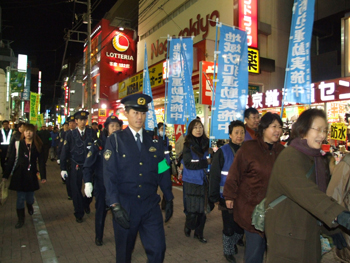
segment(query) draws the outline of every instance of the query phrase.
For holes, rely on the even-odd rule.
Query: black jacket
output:
[[[194,170],[204,169],[208,167],[208,163],[207,160],[201,160],[198,162],[191,162],[192,158],[191,150],[195,153],[201,158],[208,149],[209,147],[209,140],[206,138],[202,138],[199,144],[197,140],[190,140],[187,144],[186,142],[184,143],[183,154],[183,161],[184,165],[187,169]]]
[[[34,191],[39,189],[39,185],[37,175],[37,160],[39,165],[41,179],[46,179],[46,171],[45,162],[43,154],[39,153],[33,143],[31,147],[31,151],[30,155],[27,147],[24,140],[21,140],[19,146],[18,159],[15,165],[16,154],[15,144],[14,144],[7,161],[6,168],[4,173],[3,178],[8,178],[13,170],[12,178],[10,184],[9,189],[17,191],[22,191],[27,192]],[[13,169],[15,164],[14,171]]]

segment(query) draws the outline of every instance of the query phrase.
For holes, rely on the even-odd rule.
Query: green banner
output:
[[[36,125],[38,120],[38,111],[40,100],[40,95],[36,93],[32,92],[30,92],[30,123],[34,125]]]
[[[44,124],[44,121],[43,114],[39,114],[37,120],[37,128],[39,131]]]
[[[24,88],[25,80],[26,76],[26,72],[19,72],[16,70],[12,70],[10,74],[10,80],[11,92],[23,92]]]

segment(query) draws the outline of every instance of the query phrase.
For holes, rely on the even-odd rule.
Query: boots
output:
[[[17,223],[15,226],[16,230],[17,229],[21,228],[24,224],[25,213],[25,209],[23,208],[21,209],[17,209],[18,222]]]
[[[33,208],[33,204],[28,204],[27,202],[26,206],[27,204],[27,207],[29,215],[33,215],[34,211]]]
[[[224,233],[223,235],[223,247],[224,255],[227,261],[232,263],[236,263],[236,260],[234,256],[237,252],[235,250],[235,243],[236,241],[234,236],[238,234],[235,234],[231,236],[226,236]]]

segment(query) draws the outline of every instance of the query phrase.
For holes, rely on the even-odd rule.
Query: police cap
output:
[[[123,103],[125,107],[130,107],[137,111],[143,112],[147,112],[148,110],[148,102],[149,104],[152,100],[153,99],[149,96],[145,94],[133,94],[126,97],[121,100],[121,103]]]
[[[87,119],[89,114],[89,112],[85,111],[79,111],[75,113],[74,116],[75,119]]]
[[[119,118],[114,115],[110,115],[112,116],[109,116],[106,120],[104,124],[104,127],[107,128],[110,123],[115,122],[121,124],[121,120],[117,119]]]
[[[74,123],[75,121],[75,120],[74,116],[69,116],[67,117],[68,123],[73,121]]]

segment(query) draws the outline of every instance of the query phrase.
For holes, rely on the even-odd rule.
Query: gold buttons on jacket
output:
[[[157,155],[154,155],[154,158],[157,158]]]
[[[140,198],[140,195],[136,196],[139,198]]]
[[[123,154],[123,158],[127,157],[125,156],[127,155]]]
[[[142,173],[140,173],[139,176],[142,176]]]
[[[143,165],[143,163],[141,162],[138,164]]]
[[[141,186],[143,185],[139,185],[139,188],[143,187]]]

